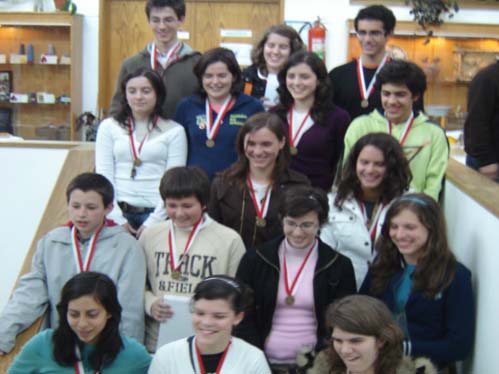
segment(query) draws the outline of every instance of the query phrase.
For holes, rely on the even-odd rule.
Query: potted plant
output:
[[[459,9],[458,0],[405,0],[405,4],[411,7],[410,13],[413,14],[415,20],[427,34],[428,37],[427,42],[433,34],[431,27],[441,25],[444,21],[444,17],[452,18],[452,17]]]

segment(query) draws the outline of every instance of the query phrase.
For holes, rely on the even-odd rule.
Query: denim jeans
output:
[[[151,209],[147,211],[142,213],[133,213],[129,212],[123,213],[123,215],[127,220],[130,225],[136,230],[142,225],[149,216],[154,209],[155,208],[149,208]]]

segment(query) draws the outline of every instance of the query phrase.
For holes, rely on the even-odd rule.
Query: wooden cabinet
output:
[[[13,114],[11,121],[16,135],[29,139],[75,140],[77,136],[75,129],[75,118],[81,113],[82,105],[82,16],[62,12],[48,13],[6,12],[0,14],[0,80],[4,77],[3,86],[10,85],[10,94],[7,98],[3,95],[0,105],[0,112]],[[42,54],[48,54],[52,49],[55,57],[42,57]],[[19,56],[22,48],[26,56]],[[10,75],[10,83],[5,83]]]

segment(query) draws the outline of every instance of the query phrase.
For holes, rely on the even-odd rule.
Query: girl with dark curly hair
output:
[[[337,164],[343,151],[343,140],[350,118],[347,112],[333,104],[331,85],[324,62],[314,53],[301,51],[292,55],[278,76],[280,104],[274,110],[285,121],[292,158],[290,167],[308,176],[313,186],[329,191],[333,183]]]
[[[393,199],[400,196],[408,190],[411,177],[411,173],[402,149],[396,139],[385,133],[371,133],[360,138],[354,146],[343,167],[342,178],[336,191],[329,194],[330,213],[328,223],[321,232],[321,239],[352,260],[356,274],[357,288],[361,285],[367,272],[369,262],[374,256],[375,252],[374,243],[380,233],[386,212]]]

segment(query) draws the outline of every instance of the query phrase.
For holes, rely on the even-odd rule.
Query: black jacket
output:
[[[243,257],[238,268],[236,277],[244,283],[252,288],[254,292],[254,304],[251,309],[247,311],[243,322],[235,329],[235,335],[262,349],[271,329],[276,304],[280,271],[278,248],[285,237],[281,236],[263,244],[247,252]],[[317,323],[317,349],[321,349],[330,334],[326,325],[325,314],[328,305],[334,301],[344,296],[356,293],[356,285],[352,263],[348,258],[340,254],[318,239],[318,258],[315,270],[313,287],[314,291],[315,311]]]

